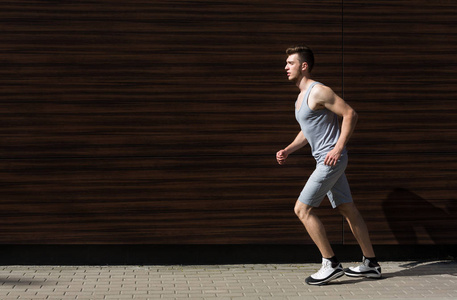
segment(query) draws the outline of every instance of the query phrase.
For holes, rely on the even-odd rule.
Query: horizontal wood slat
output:
[[[302,244],[311,242],[293,211],[294,204],[305,180],[313,168],[313,162],[299,157],[284,167],[277,165],[273,155],[269,157],[214,157],[210,159],[181,158],[79,159],[23,160],[0,161],[0,179],[2,183],[2,200],[0,204],[0,243],[53,243],[176,244],[183,243],[200,244],[211,243],[215,244],[268,243]],[[319,214],[328,225],[329,235],[333,242],[341,243],[341,218],[325,205]]]

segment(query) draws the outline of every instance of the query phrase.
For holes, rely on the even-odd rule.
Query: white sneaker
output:
[[[377,265],[372,264],[369,259],[363,257],[363,261],[362,265],[355,267],[351,267],[347,269],[344,270],[344,272],[347,276],[354,277],[378,278],[382,277],[381,271],[381,267],[377,263]]]
[[[307,284],[314,285],[321,285],[326,284],[330,281],[338,278],[344,275],[344,271],[341,264],[339,262],[338,265],[334,268],[332,267],[332,263],[330,260],[323,258],[322,262],[322,266],[320,270],[316,273],[308,277],[305,281]]]

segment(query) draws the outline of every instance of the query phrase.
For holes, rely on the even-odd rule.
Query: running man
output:
[[[357,113],[341,98],[335,94],[331,88],[311,79],[310,75],[314,64],[314,54],[305,44],[286,49],[287,56],[285,69],[289,80],[295,83],[300,90],[298,97],[295,103],[295,115],[301,129],[292,143],[285,148],[277,152],[276,157],[279,164],[283,165],[290,154],[309,144],[316,162],[316,169],[309,178],[296,203],[294,210],[323,257],[321,270],[307,278],[306,283],[313,285],[321,285],[344,275],[355,277],[381,278],[381,268],[378,263],[371,243],[367,227],[353,201],[348,182],[345,175],[345,171],[348,161],[346,146],[357,122]],[[329,242],[323,225],[314,210],[320,205],[326,194],[333,208],[337,208],[340,213],[345,217],[363,253],[362,265],[344,269],[336,257]],[[338,117],[342,117],[342,123],[340,129]]]

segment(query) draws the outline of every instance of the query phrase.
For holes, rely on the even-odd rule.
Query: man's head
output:
[[[304,45],[299,45],[288,48],[286,51],[288,57],[286,61],[287,63],[285,69],[286,69],[289,80],[293,81],[297,81],[306,71],[309,73],[311,72],[314,64],[314,56],[312,50],[308,47]]]

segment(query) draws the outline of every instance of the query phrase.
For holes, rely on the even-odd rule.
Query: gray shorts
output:
[[[333,208],[335,208],[341,204],[345,203],[349,203],[353,201],[349,185],[346,177],[344,173],[348,162],[347,154],[343,154],[337,164],[333,167],[324,165],[323,160],[317,163],[315,170],[309,178],[298,199],[302,203],[315,207],[318,207],[321,203],[326,194],[327,195]]]

